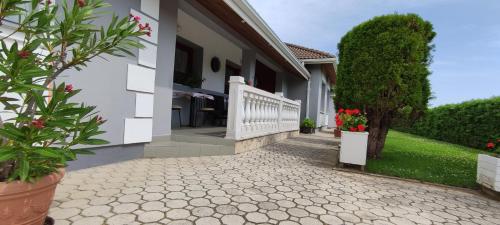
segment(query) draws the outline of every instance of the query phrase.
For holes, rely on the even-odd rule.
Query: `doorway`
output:
[[[230,76],[240,76],[241,74],[241,67],[238,65],[228,60],[226,62],[224,88],[224,94],[229,94],[229,82]]]
[[[276,83],[276,72],[264,64],[260,62],[257,59],[256,63],[255,72],[255,87],[266,91],[271,93],[275,93]]]

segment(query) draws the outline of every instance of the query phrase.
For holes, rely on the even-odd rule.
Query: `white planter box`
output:
[[[367,150],[368,138],[368,132],[354,132],[342,131],[341,138],[340,158],[339,159],[341,163],[345,163],[359,165],[364,166],[366,163]]]
[[[477,179],[477,183],[478,183],[486,187],[495,191],[500,192],[500,159],[489,155],[479,154],[478,156]]]

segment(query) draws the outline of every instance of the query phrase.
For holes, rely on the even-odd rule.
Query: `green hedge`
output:
[[[430,138],[448,142],[481,149],[485,148],[488,139],[492,139],[500,138],[500,97],[493,97],[488,99],[476,100],[469,101],[458,104],[453,104],[445,105],[430,109],[419,119],[412,124],[409,120],[401,119],[392,124],[394,129]]]

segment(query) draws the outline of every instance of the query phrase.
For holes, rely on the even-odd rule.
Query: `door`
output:
[[[276,72],[262,63],[256,60],[255,77],[254,86],[259,89],[264,90],[271,93],[275,93],[276,81]]]

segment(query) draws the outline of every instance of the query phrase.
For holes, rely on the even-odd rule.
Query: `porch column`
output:
[[[172,98],[173,78],[175,55],[175,51],[177,27],[177,22],[178,0],[173,0],[171,1],[161,1],[160,6],[158,47],[157,66],[155,82],[154,107],[153,124],[153,136],[171,135],[171,116]]]
[[[243,49],[242,62],[242,67],[241,72],[244,77],[245,81],[252,81],[252,85],[255,77],[256,53],[254,50],[248,49]]]

